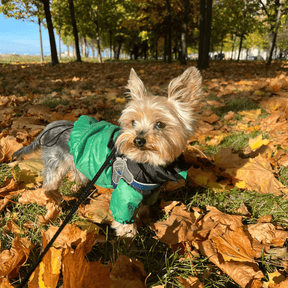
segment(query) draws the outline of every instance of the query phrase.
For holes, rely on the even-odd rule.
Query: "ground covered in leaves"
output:
[[[168,183],[162,188],[157,203],[147,209],[138,223],[139,234],[131,241],[118,239],[107,224],[112,220],[109,204],[112,191],[98,188],[80,208],[78,212],[56,241],[30,279],[29,287],[131,287],[135,288],[142,287],[258,287],[281,288],[288,287],[288,249],[287,245],[288,229],[288,85],[287,64],[283,62],[272,63],[270,67],[261,62],[239,63],[218,61],[210,63],[210,68],[201,72],[203,77],[204,102],[199,107],[200,120],[197,131],[187,144],[186,161],[191,165],[186,183]],[[20,162],[12,161],[11,156],[16,150],[31,143],[49,122],[62,119],[77,120],[79,116],[85,114],[117,124],[117,120],[126,103],[125,92],[130,69],[134,68],[151,92],[158,95],[166,95],[168,83],[183,72],[186,68],[197,63],[191,62],[185,67],[176,63],[140,62],[99,63],[64,63],[52,68],[49,64],[13,63],[0,65],[0,270],[0,287],[15,287],[23,277],[55,232],[83,190],[67,177],[58,195],[48,195],[42,187],[42,162],[39,153],[34,153]]]

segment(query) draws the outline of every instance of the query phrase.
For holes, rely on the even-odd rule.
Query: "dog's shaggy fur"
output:
[[[168,87],[168,97],[154,96],[148,92],[132,68],[128,84],[129,94],[131,99],[123,111],[119,121],[122,131],[116,141],[116,147],[119,154],[123,154],[128,158],[138,163],[147,163],[154,166],[160,165],[164,167],[172,162],[179,157],[186,147],[187,142],[194,130],[197,118],[196,116],[202,94],[202,79],[200,73],[195,67],[191,67],[178,77],[172,80]],[[50,123],[39,135],[33,143],[26,147],[24,147],[13,154],[17,157],[30,153],[38,148],[42,148],[42,156],[44,164],[44,169],[43,173],[44,177],[43,187],[48,190],[58,190],[67,172],[72,171],[76,181],[83,185],[87,184],[89,180],[76,168],[68,143],[70,139],[70,135],[75,122],[62,120]],[[118,235],[125,235],[132,236],[135,232],[135,224],[121,224],[114,221],[113,226],[116,230]]]

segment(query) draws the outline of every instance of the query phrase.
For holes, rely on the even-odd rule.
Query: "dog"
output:
[[[135,215],[140,203],[164,183],[170,180],[174,181],[185,178],[187,174],[187,167],[184,160],[183,153],[190,138],[196,128],[198,111],[202,97],[202,78],[199,71],[194,67],[190,67],[182,74],[171,81],[168,87],[168,97],[151,95],[133,69],[131,69],[127,87],[130,98],[119,119],[119,127],[104,121],[99,122],[92,117],[82,115],[76,122],[63,120],[50,123],[38,136],[33,143],[16,151],[12,157],[18,158],[40,148],[44,165],[43,174],[43,188],[49,191],[58,191],[64,178],[68,171],[72,171],[76,182],[85,185],[92,179],[114,147],[116,148],[116,154],[95,184],[103,187],[114,188],[111,198],[110,208],[114,219],[111,226],[115,229],[118,236],[133,237],[136,233]]]

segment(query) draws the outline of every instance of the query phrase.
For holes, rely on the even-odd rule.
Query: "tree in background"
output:
[[[287,56],[288,52],[288,24],[285,23],[279,30],[277,36],[277,46],[279,47],[280,51],[280,59],[284,58],[284,60]]]
[[[276,1],[268,0],[264,2],[265,1],[260,0],[261,6],[266,15],[266,19],[264,19],[264,23],[266,23],[270,26],[269,39],[269,44],[268,49],[269,57],[266,65],[270,65],[272,61],[272,58],[276,42],[277,35],[278,29],[280,26],[281,22],[281,18],[283,6],[283,0],[274,0]]]
[[[50,1],[48,0],[39,0],[44,6],[45,17],[48,30],[50,46],[51,58],[51,62],[53,66],[59,64],[56,45],[54,33],[52,20],[50,8]]]
[[[204,69],[209,67],[209,59],[210,39],[211,31],[212,9],[212,4],[213,0],[201,0],[200,3],[200,26],[199,47],[199,52],[198,63],[197,67],[200,69]]]
[[[182,65],[186,65],[187,51],[187,43],[189,18],[189,0],[185,0],[183,1],[184,7],[184,15],[182,23],[181,40],[181,48],[182,54],[181,52],[180,62]]]
[[[109,48],[111,58],[120,59],[120,54],[125,53],[135,60],[141,57],[145,59],[152,57],[156,59],[163,56],[163,60],[171,63],[173,56],[185,65],[187,58],[187,50],[198,53],[198,67],[202,69],[209,67],[209,52],[220,51],[222,58],[222,51],[232,51],[231,60],[234,52],[238,48],[237,56],[239,61],[242,48],[248,50],[257,46],[259,50],[267,48],[264,40],[269,38],[269,57],[268,64],[271,63],[274,47],[278,46],[281,54],[285,50],[284,37],[277,45],[276,40],[278,29],[284,35],[283,24],[286,20],[287,0],[241,0],[237,1],[227,0],[214,1],[210,0],[193,1],[185,0],[44,0],[4,0],[0,6],[0,11],[9,17],[26,20],[37,21],[40,29],[41,21],[45,19],[44,26],[48,28],[52,63],[54,65],[58,63],[57,52],[53,30],[54,26],[59,37],[59,57],[61,57],[61,38],[68,51],[70,46],[76,51],[77,60],[81,62],[80,43],[81,43],[82,56],[88,57],[90,49],[93,56],[97,50],[98,61],[102,62],[103,48]],[[261,33],[262,41],[256,39]],[[70,42],[74,38],[75,45]]]

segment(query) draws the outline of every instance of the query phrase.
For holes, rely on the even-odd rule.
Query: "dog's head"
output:
[[[171,81],[168,87],[168,97],[158,96],[154,96],[147,91],[143,83],[132,68],[128,84],[129,94],[131,98],[123,112],[119,120],[120,125],[123,130],[116,142],[119,153],[123,154],[130,159],[139,163],[148,163],[155,166],[160,165],[164,166],[174,161],[185,150],[187,142],[195,129],[197,111],[202,94],[202,78],[199,72],[195,67],[191,67],[182,74]]]

